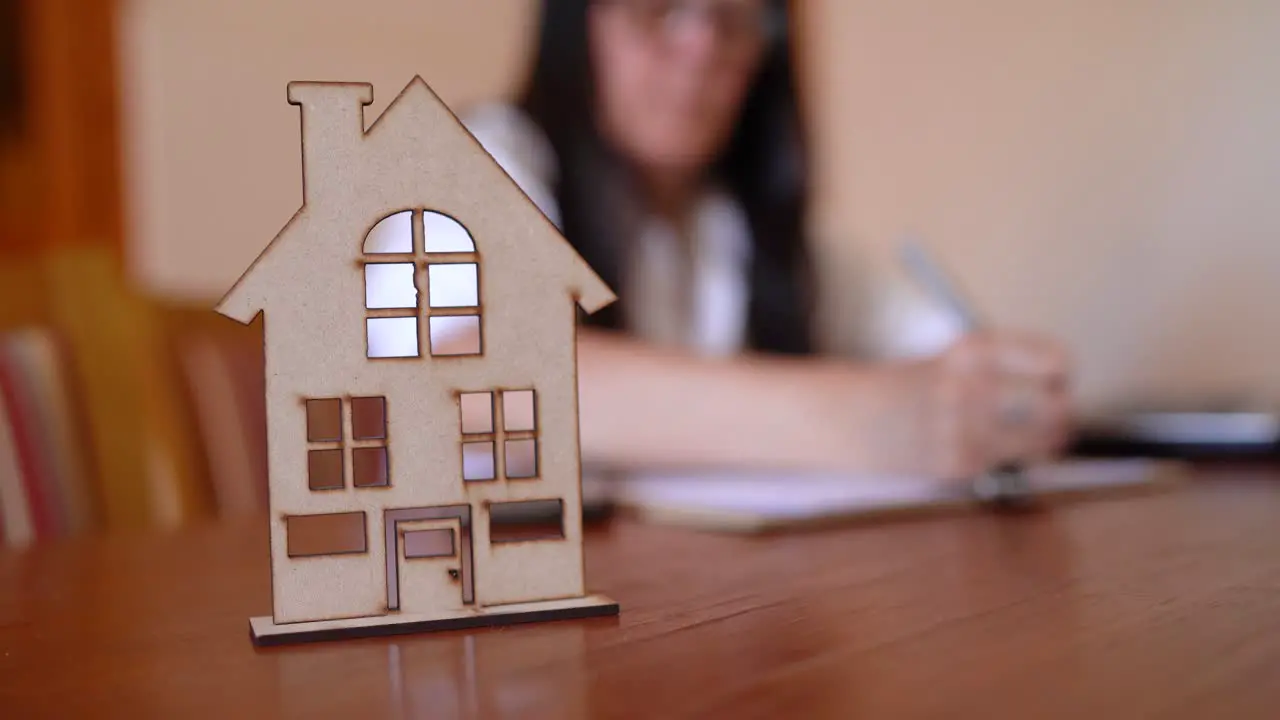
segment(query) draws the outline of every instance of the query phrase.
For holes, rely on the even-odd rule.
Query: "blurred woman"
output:
[[[1064,353],[1050,341],[1004,333],[966,336],[935,357],[911,362],[872,364],[817,356],[812,335],[813,284],[806,226],[809,173],[791,55],[791,25],[785,3],[762,0],[544,0],[533,72],[517,104],[477,108],[465,119],[472,132],[619,296],[619,302],[587,319],[578,345],[582,451],[585,461],[630,466],[661,464],[843,469],[849,471],[967,477],[1003,460],[1048,458],[1059,451],[1067,435],[1069,411]]]

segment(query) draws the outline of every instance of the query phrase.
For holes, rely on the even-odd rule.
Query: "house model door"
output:
[[[460,609],[473,602],[471,537],[468,516],[441,517],[440,509],[434,508],[407,514],[403,519],[388,517],[387,536],[388,608],[405,613],[436,613],[453,609]]]

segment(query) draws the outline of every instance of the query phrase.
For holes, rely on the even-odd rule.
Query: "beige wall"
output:
[[[963,0],[945,3],[923,0],[822,0],[813,14],[825,31],[815,33],[814,87],[821,153],[822,226],[833,251],[832,279],[850,277],[861,260],[846,245],[857,242],[882,266],[898,233],[912,227],[927,237],[994,321],[1055,332],[1074,345],[1081,365],[1081,395],[1090,409],[1139,394],[1187,396],[1251,391],[1280,399],[1280,149],[1280,4],[1270,0]],[[851,322],[831,326],[838,345],[852,346]],[[833,282],[835,297],[850,296],[848,283]]]
[[[516,85],[530,44],[525,30],[535,4],[527,0],[125,0],[121,42],[126,120],[125,142],[133,271],[148,287],[162,293],[200,298],[220,296],[301,204],[299,109],[286,103],[286,83],[292,80],[347,80],[372,82],[375,102],[365,110],[367,119],[375,118],[415,73],[423,76],[446,102],[456,106],[500,95]]]
[[[1274,48],[1280,47],[1280,4],[1270,0],[931,0],[805,0],[821,191],[817,216],[828,268],[827,328],[834,348],[858,348],[860,289],[884,290],[892,242],[908,227],[923,233],[996,322],[1052,331],[1072,343],[1081,364],[1081,396],[1090,408],[1140,395],[1250,392],[1280,400],[1280,213],[1272,196],[1280,186],[1280,85]],[[514,88],[527,52],[532,0],[272,0],[131,0],[125,26],[129,178],[135,271],[154,290],[197,296],[219,295],[300,203],[296,109],[284,102],[284,84],[291,79],[335,78],[373,81],[376,114],[413,73],[421,73],[455,107]],[[935,328],[910,312],[918,298],[893,286],[880,295],[870,337],[919,332],[927,344]]]

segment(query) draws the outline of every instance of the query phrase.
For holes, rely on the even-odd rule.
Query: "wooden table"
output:
[[[255,649],[248,638],[248,617],[270,611],[265,523],[194,528],[167,535],[113,536],[0,555],[0,717],[548,717],[818,717],[1280,718],[1280,472],[1220,469],[1170,494],[1079,503],[1036,518],[968,516],[754,539],[709,535],[622,522],[589,535],[588,582],[622,602],[621,617],[484,630]]]

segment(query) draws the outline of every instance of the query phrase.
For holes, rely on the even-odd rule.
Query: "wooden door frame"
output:
[[[473,535],[471,506],[467,504],[448,505],[393,509],[384,510],[384,524],[386,563],[387,605],[389,610],[397,612],[400,608],[399,557],[399,523],[426,520],[446,520],[457,519],[459,523],[458,545],[463,605],[475,605]]]

